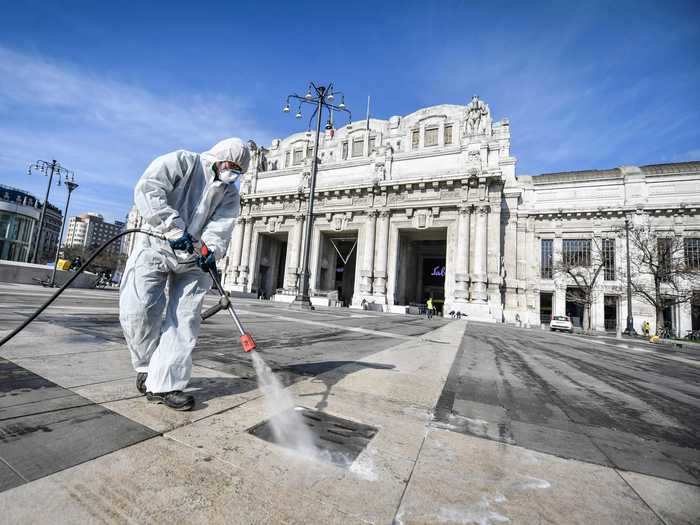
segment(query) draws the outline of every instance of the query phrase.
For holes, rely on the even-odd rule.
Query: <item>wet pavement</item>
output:
[[[525,447],[530,449],[697,485],[700,479],[700,359],[628,342],[594,343],[589,339],[514,328],[470,323],[436,409],[436,421],[444,428]]]
[[[244,324],[255,336],[262,355],[300,404],[319,416],[326,439],[356,427],[370,429],[351,466],[310,463],[249,432],[269,419],[249,357],[243,352],[225,311],[205,322],[193,358],[191,389],[198,401],[191,412],[177,412],[147,402],[135,391],[133,371],[118,321],[118,293],[114,290],[70,290],[14,340],[0,350],[0,514],[11,523],[192,522],[251,523],[538,523],[683,524],[700,522],[699,441],[700,358],[627,341],[619,343],[510,327],[340,309],[301,312],[268,301],[234,300]],[[13,328],[50,294],[50,289],[0,283],[0,332]],[[212,294],[204,303],[210,307],[218,298]]]
[[[120,381],[133,382],[133,374],[124,363],[128,357],[118,315],[118,291],[109,290],[68,290],[39,317],[32,327],[43,326],[50,331],[52,326],[64,331],[58,352],[51,344],[53,337],[37,338],[16,360],[40,372],[46,370],[61,386],[13,362],[12,342],[1,350],[10,349],[10,359],[0,359],[0,491],[80,463],[159,434],[74,392]],[[328,396],[334,384],[347,374],[367,368],[379,368],[383,365],[363,362],[363,358],[444,325],[448,321],[436,319],[429,322],[422,318],[320,309],[310,312],[294,311],[284,305],[252,300],[236,300],[235,305],[246,328],[255,335],[259,352],[284,384],[288,385],[341,368],[345,371],[321,382]],[[192,355],[195,369],[224,377],[193,377],[192,386],[203,391],[197,398],[201,405],[218,396],[256,394],[255,371],[248,355],[242,352],[237,334],[227,313],[223,310],[203,323],[199,340]],[[0,285],[0,331],[12,328],[50,296],[52,290],[29,286]],[[104,363],[119,360],[121,367],[102,366],[91,372],[96,359]],[[112,403],[138,397],[131,393],[108,398]],[[205,301],[207,308],[219,297],[213,293]],[[244,381],[227,381],[224,376],[234,376]]]

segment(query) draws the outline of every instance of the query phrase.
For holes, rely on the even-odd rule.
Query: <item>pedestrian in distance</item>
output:
[[[426,311],[427,317],[428,319],[432,319],[433,315],[433,301],[432,297],[429,297],[426,302]]]
[[[216,259],[225,255],[234,225],[240,211],[240,197],[235,182],[247,170],[250,160],[250,150],[239,138],[222,140],[208,151],[201,154],[180,150],[156,158],[148,167],[134,189],[135,205],[143,219],[144,228],[163,235],[167,240],[139,234],[135,237],[134,248],[127,261],[120,288],[120,320],[136,374],[136,387],[150,402],[163,404],[177,410],[191,410],[194,405],[194,396],[183,393],[190,379],[192,368],[191,354],[199,334],[202,305],[206,294],[213,284],[208,270],[216,268]],[[194,252],[199,243],[206,245],[209,252],[206,256]]]

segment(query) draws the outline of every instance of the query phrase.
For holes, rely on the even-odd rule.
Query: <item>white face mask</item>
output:
[[[240,175],[240,173],[236,171],[230,170],[224,170],[219,172],[219,180],[227,184],[232,184],[237,180]]]

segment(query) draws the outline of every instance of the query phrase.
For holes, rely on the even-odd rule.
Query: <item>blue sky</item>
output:
[[[304,90],[309,80],[332,81],[347,94],[346,102],[358,118],[364,114],[367,94],[372,96],[372,116],[383,119],[440,103],[466,104],[475,92],[490,105],[494,118],[509,117],[518,175],[700,159],[700,2],[556,2],[442,1],[286,3],[280,2],[53,2],[16,0],[3,6],[0,40],[0,182],[25,189],[43,198],[46,180],[38,175],[26,176],[26,168],[34,159],[56,159],[76,172],[80,187],[74,194],[69,215],[96,210],[110,220],[123,218],[131,204],[133,186],[152,157],[180,148],[201,151],[227,135],[253,139],[262,144],[299,130],[299,122],[280,111],[287,93]],[[53,188],[50,200],[62,207],[65,199],[64,187]]]

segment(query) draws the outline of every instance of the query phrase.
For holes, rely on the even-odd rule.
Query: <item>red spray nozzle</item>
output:
[[[247,333],[240,336],[240,341],[242,345],[244,352],[250,352],[256,348],[256,344],[251,334]]]
[[[206,244],[202,243],[202,246],[200,252],[203,257],[207,257],[208,253],[209,255],[209,250]]]

